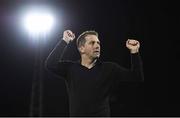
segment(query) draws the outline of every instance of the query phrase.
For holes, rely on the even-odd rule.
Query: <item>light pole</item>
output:
[[[26,14],[23,20],[26,29],[31,37],[37,44],[35,47],[35,57],[34,70],[32,84],[32,89],[30,105],[30,110],[29,115],[32,116],[42,116],[42,108],[43,88],[43,69],[44,65],[43,58],[43,46],[46,36],[51,29],[54,23],[54,19],[51,14],[47,13],[47,11],[45,12],[37,10],[39,11],[36,11],[34,10]]]

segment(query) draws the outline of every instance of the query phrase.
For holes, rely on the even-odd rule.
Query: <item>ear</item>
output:
[[[80,46],[78,49],[81,54],[84,53],[84,46]]]

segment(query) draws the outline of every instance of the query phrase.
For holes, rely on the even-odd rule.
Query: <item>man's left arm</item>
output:
[[[137,40],[132,39],[128,39],[126,42],[126,46],[129,50],[131,55],[131,71],[135,77],[135,79],[134,77],[135,81],[144,81],[143,67],[142,63],[142,59],[141,59],[139,51],[140,47],[140,42]]]
[[[132,39],[128,39],[126,42],[126,46],[129,50],[131,55],[131,68],[129,69],[124,68],[116,64],[115,67],[115,74],[120,75],[120,77],[115,79],[118,81],[125,81],[129,82],[132,81],[136,82],[140,82],[144,81],[143,67],[142,60],[140,56],[139,50],[140,46],[140,42],[136,40]]]

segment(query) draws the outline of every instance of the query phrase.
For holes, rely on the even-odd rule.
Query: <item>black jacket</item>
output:
[[[50,71],[62,77],[66,80],[67,88],[68,88],[70,107],[70,116],[110,116],[109,100],[109,96],[111,92],[112,86],[116,83],[127,81],[143,81],[144,77],[143,79],[142,62],[139,53],[133,54],[131,54],[131,69],[129,70],[122,67],[115,63],[111,62],[101,62],[99,59],[96,63],[95,66],[90,69],[88,69],[85,67],[81,65],[79,61],[74,62],[72,61],[61,60],[63,57],[67,44],[66,42],[62,40],[56,46],[50,54],[47,59],[45,65],[46,63],[46,68]]]

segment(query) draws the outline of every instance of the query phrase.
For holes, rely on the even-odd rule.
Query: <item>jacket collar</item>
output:
[[[102,63],[99,58],[98,58],[95,63],[95,65],[98,65]],[[76,62],[81,65],[81,59]]]

